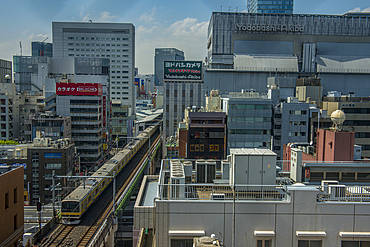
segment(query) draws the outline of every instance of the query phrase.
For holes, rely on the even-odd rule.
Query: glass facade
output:
[[[248,7],[249,13],[258,13],[279,14],[293,14],[293,7],[294,1],[275,1],[255,0],[248,0]]]

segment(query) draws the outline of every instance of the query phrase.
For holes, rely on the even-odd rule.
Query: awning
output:
[[[339,232],[339,236],[345,238],[355,238],[353,237],[360,238],[369,238],[370,236],[370,232]]]
[[[324,231],[296,231],[296,236],[299,237],[326,237],[326,232]]]
[[[254,231],[254,236],[261,237],[273,237],[275,236],[275,232],[273,231]]]
[[[203,230],[169,230],[168,234],[170,235],[168,236],[195,236],[193,237],[200,236],[205,236],[205,231]]]

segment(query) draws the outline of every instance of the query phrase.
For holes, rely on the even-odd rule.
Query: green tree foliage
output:
[[[0,145],[19,145],[19,142],[18,142],[11,140],[0,140]]]

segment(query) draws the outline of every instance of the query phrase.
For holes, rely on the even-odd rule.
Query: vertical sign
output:
[[[106,127],[106,116],[107,112],[106,107],[106,96],[103,96],[103,127]]]

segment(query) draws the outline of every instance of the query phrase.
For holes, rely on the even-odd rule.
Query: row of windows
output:
[[[326,180],[347,181],[370,181],[370,173],[368,172],[321,172],[311,171],[310,174],[310,181],[317,181]]]
[[[62,156],[62,154],[60,153],[44,153],[44,157],[45,159],[48,158],[61,158]]]
[[[121,89],[121,87],[112,87],[112,89]],[[127,87],[122,87],[122,89],[130,89]]]
[[[271,134],[271,130],[255,129],[228,129],[228,133],[231,134],[236,134],[253,135],[269,135]]]
[[[270,143],[268,142],[228,142],[228,146],[231,148],[245,148],[262,147],[270,147]]]
[[[118,77],[114,76],[111,76],[111,78],[119,78],[117,79],[121,78],[121,77],[121,76],[117,76]],[[127,76],[123,76],[122,75],[122,78],[126,79],[129,77]]]
[[[257,2],[260,4],[293,4],[293,1],[266,1],[262,0],[261,2],[261,0]]]
[[[113,50],[109,49],[81,49],[83,48],[79,49],[69,48],[68,51],[95,51],[99,52],[101,51],[105,52],[103,51],[110,52],[128,52],[128,50],[119,50],[111,49]]]
[[[115,66],[117,65],[111,65],[111,68],[122,68],[120,67],[124,68],[128,68],[130,66],[124,65],[120,66],[120,65]]]
[[[57,163],[46,163],[45,165],[45,169],[61,169],[62,165],[63,164]]]
[[[307,113],[307,111],[305,110],[291,110],[290,109],[289,114],[300,115],[306,115]]]
[[[9,197],[9,193],[8,191],[5,195],[5,209],[9,208],[9,204],[10,202]],[[17,199],[18,194],[17,192],[17,188],[16,188],[12,191],[14,192],[13,196],[14,194],[13,200],[14,198],[14,204],[17,203],[18,197]]]
[[[101,37],[68,37],[68,40],[114,40],[112,41],[118,40],[116,41],[124,40],[128,40],[128,38],[117,38]]]
[[[288,135],[291,136],[306,136],[306,132],[289,132]]]
[[[121,57],[121,55],[105,55],[101,54],[103,55],[95,54],[69,54],[67,55],[71,57],[75,56],[79,56],[84,57],[82,56],[90,57],[88,56],[95,57]],[[128,55],[122,55],[122,57],[128,57]]]
[[[306,121],[290,121],[289,124],[292,125],[306,125]]]
[[[271,110],[272,108],[272,106],[271,105],[257,104],[229,104],[228,107],[228,109],[246,110]]]
[[[362,114],[369,114],[370,112],[370,108],[343,108],[345,109],[341,109],[347,114],[347,113]]]
[[[112,92],[112,94],[121,94],[121,92]],[[128,92],[122,92],[122,94],[128,94]]]
[[[122,82],[119,81],[115,82],[117,81],[113,81],[110,83],[115,84],[119,84]],[[123,84],[127,84],[130,82],[124,81],[122,81]]]
[[[91,46],[97,46],[99,47],[106,46],[110,47],[108,46],[114,46],[112,47],[116,46],[119,47],[121,46],[121,44],[108,44],[102,43],[104,44],[91,44]],[[88,43],[84,44],[86,43],[68,43],[69,46],[90,46],[90,44]],[[122,47],[123,46],[128,46],[128,44],[122,44]]]
[[[267,117],[229,117],[228,120],[228,122],[249,122],[253,123],[258,122],[271,122],[271,118]]]
[[[111,71],[111,73],[129,73],[129,71]]]
[[[112,97],[112,99],[122,99],[119,97]],[[123,100],[128,100],[128,98],[126,97],[122,97]]]

